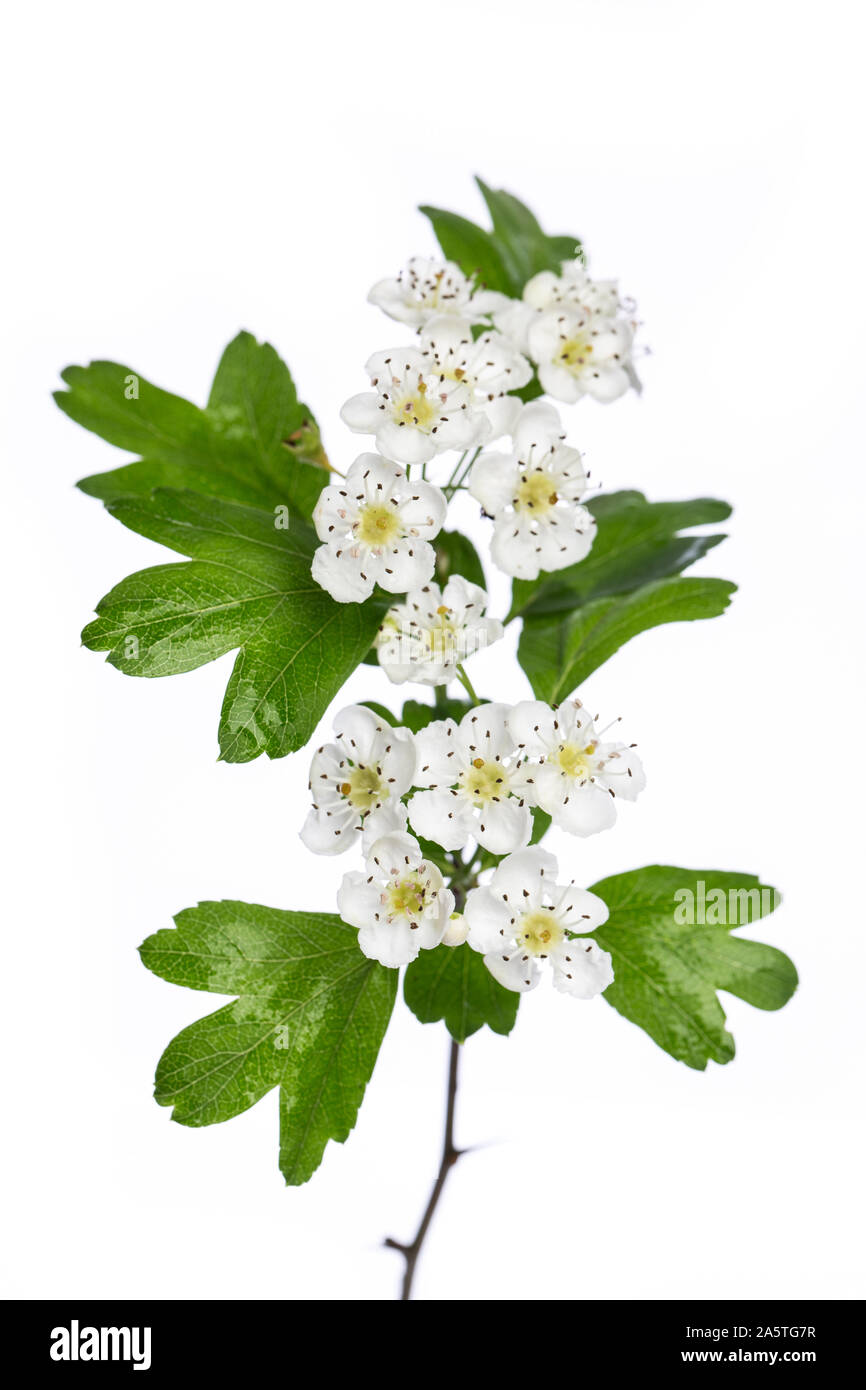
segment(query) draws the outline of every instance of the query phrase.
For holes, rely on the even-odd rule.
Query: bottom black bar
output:
[[[350,1330],[352,1304],[342,1303],[326,1322],[292,1313],[292,1306],[279,1302],[74,1301],[8,1302],[3,1307],[5,1345],[13,1345],[21,1365],[62,1378],[69,1375],[99,1376],[101,1372],[151,1374],[186,1370],[248,1373],[260,1365],[282,1365],[291,1379],[299,1369],[296,1353],[322,1357],[322,1371],[332,1372],[336,1353],[376,1374],[375,1332],[367,1310],[361,1339]],[[575,1302],[565,1321],[545,1302],[490,1303],[466,1303],[468,1318],[479,1307],[485,1311],[474,1327],[481,1338],[477,1349],[490,1367],[499,1347],[505,1355],[513,1339],[539,1341],[539,1351],[554,1333],[562,1348],[568,1343],[576,1372],[586,1352],[615,1371],[642,1369],[664,1371],[705,1367],[830,1370],[858,1364],[857,1352],[864,1340],[861,1304],[856,1301],[621,1301]],[[457,1371],[447,1344],[448,1322],[437,1324],[438,1368],[444,1377]],[[459,1362],[465,1373],[472,1343],[461,1336]],[[381,1342],[382,1371],[390,1364],[395,1347]],[[389,1329],[399,1325],[396,1308],[391,1309]]]

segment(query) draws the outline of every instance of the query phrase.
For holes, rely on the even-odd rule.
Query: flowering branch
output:
[[[592,278],[576,237],[547,235],[525,204],[478,181],[493,222],[491,232],[436,208],[425,208],[448,260],[413,257],[403,271],[374,285],[369,296],[412,342],[375,352],[367,361],[368,388],[345,401],[340,417],[367,441],[354,461],[335,469],[287,368],[273,348],[241,332],[223,353],[205,409],[156,388],[119,363],[67,368],[57,404],[76,421],[142,458],[81,482],[124,525],[188,557],[130,576],[102,600],[82,639],[128,675],[165,677],[238,650],[218,730],[223,761],[284,756],[305,746],[359,662],[376,662],[391,684],[433,687],[433,701],[406,700],[399,715],[376,701],[337,709],[332,735],[312,755],[303,843],[315,855],[356,855],[328,911],[280,910],[233,901],[199,904],[141,946],[146,967],[175,983],[238,997],[170,1042],[157,1068],[156,1097],[183,1124],[225,1121],[277,1086],[281,1094],[280,1167],[290,1185],[309,1179],[330,1140],[344,1141],[352,1129],[397,996],[399,970],[405,1002],[423,1023],[444,1022],[451,1037],[445,1131],[438,1173],[413,1242],[385,1241],[405,1257],[402,1299],[410,1299],[416,1265],[458,1150],[453,1137],[460,1045],[483,1025],[504,1036],[514,1027],[519,999],[542,982],[577,1001],[602,996],[674,1057],[699,1070],[734,1056],[717,989],[769,1010],[782,1007],[797,983],[794,968],[780,951],[728,934],[776,906],[775,894],[752,876],[653,865],[578,888],[538,842],[550,826],[581,841],[610,829],[646,784],[636,745],[611,738],[583,701],[583,682],[628,640],[661,623],[718,617],[735,587],[722,579],[681,576],[724,536],[680,533],[726,519],[731,508],[712,498],[654,504],[634,489],[594,496],[560,410],[585,399],[606,406],[637,390],[634,307],[613,281]],[[503,636],[514,617],[522,623],[516,659],[534,697],[513,702],[480,699],[465,664]],[[450,501],[459,490],[479,504],[489,561],[513,582],[506,620],[488,616],[487,569],[470,537],[446,528]],[[457,680],[468,698],[448,695]]]

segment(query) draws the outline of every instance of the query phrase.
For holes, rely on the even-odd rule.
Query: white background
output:
[[[785,892],[785,905],[758,933],[793,954],[803,980],[791,1005],[773,1015],[724,998],[738,1057],[701,1075],[674,1062],[600,1000],[583,1005],[539,988],[507,1042],[484,1031],[467,1044],[457,1142],[482,1145],[453,1175],[417,1278],[421,1299],[857,1297],[863,1293],[862,1184],[863,954],[861,668],[863,302],[857,298],[864,239],[853,192],[861,167],[854,6],[829,3],[439,3],[419,6],[98,4],[18,6],[4,60],[6,489],[14,495],[3,538],[6,672],[3,997],[7,1291],[13,1295],[391,1299],[402,1263],[380,1240],[411,1235],[437,1162],[446,1053],[443,1027],[423,1027],[399,1004],[355,1132],[305,1188],[286,1190],[277,1168],[277,1095],[223,1127],[184,1130],[151,1100],[153,1065],[173,1033],[221,1002],[163,983],[141,968],[135,947],[197,898],[232,896],[282,907],[330,908],[344,863],[310,857],[295,836],[306,802],[307,757],[217,766],[216,717],[232,658],[170,681],[128,680],[77,642],[96,600],[126,573],[170,558],[72,489],[78,477],[121,462],[119,454],[63,417],[49,399],[63,365],[107,356],[201,403],[222,346],[243,326],[281,350],[344,467],[359,445],[337,419],[341,400],[363,387],[362,361],[403,334],[364,301],[369,284],[433,243],[419,201],[483,215],[471,174],[519,192],[552,230],[581,234],[597,274],[618,276],[645,321],[644,398],[571,409],[569,433],[606,487],[638,486],[657,499],[716,494],[735,503],[729,541],[700,565],[742,585],[725,619],[647,633],[591,678],[588,700],[641,744],[650,787],[604,836],[554,844],[580,882],[655,861],[757,871]],[[529,694],[506,644],[476,659],[475,685],[499,696]],[[364,668],[346,695],[389,699],[384,675]]]

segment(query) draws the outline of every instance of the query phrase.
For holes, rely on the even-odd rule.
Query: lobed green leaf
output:
[[[155,1097],[159,1104],[173,1107],[172,1118],[185,1126],[201,1126],[226,1121],[251,1107],[274,1087],[280,1087],[280,1167],[288,1185],[306,1182],[320,1163],[328,1140],[343,1143],[352,1129],[391,1014],[396,993],[397,973],[363,957],[357,946],[357,933],[334,915],[283,911],[235,901],[204,902],[177,915],[175,928],[159,931],[144,942],[139,951],[146,967],[167,981],[208,992],[238,994],[236,1000],[187,1027],[168,1045],[157,1066]]]
[[[262,507],[284,504],[308,518],[328,477],[315,422],[306,406],[299,402],[290,373],[274,349],[243,331],[227,346],[218,367],[206,410],[155,386],[128,367],[105,360],[67,368],[61,376],[69,390],[55,392],[56,404],[72,419],[122,450],[142,455],[137,461],[81,480],[79,488],[109,504],[127,497],[148,496],[154,488],[188,489],[226,500]]]
[[[605,878],[591,888],[609,906],[609,920],[590,935],[612,955],[615,978],[602,997],[620,1013],[643,1029],[663,1050],[692,1068],[704,1070],[709,1059],[721,1064],[731,1061],[735,1050],[716,991],[723,990],[762,1010],[779,1010],[797,987],[797,971],[788,957],[776,948],[730,935],[734,928],[748,924],[775,910],[779,895],[753,875],[713,870],[696,870],[656,865]]]
[[[337,605],[311,578],[310,564],[316,537],[301,522],[280,530],[273,514],[189,492],[158,490],[151,497],[121,500],[108,507],[128,527],[192,558],[187,563],[162,565],[130,575],[97,604],[97,618],[85,628],[81,640],[92,650],[107,651],[109,662],[128,675],[158,677],[186,672],[237,648],[238,653],[225,695],[219,729],[220,755],[226,761],[245,762],[263,753],[278,758],[305,745],[326,708],[368,650],[382,617],[379,602]]]

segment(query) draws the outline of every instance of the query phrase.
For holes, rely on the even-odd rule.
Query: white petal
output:
[[[515,518],[513,513],[501,515],[496,519],[491,547],[491,557],[495,565],[505,573],[518,578],[531,580],[537,578],[540,570],[537,540],[527,520]]]
[[[418,842],[411,834],[405,833],[389,832],[375,841],[370,846],[367,858],[368,873],[388,877],[417,869],[423,858]]]
[[[488,803],[478,814],[476,837],[482,847],[495,854],[507,854],[529,843],[532,827],[531,810],[512,796],[497,802]]]
[[[471,889],[467,896],[464,915],[468,928],[468,942],[473,949],[483,954],[496,950],[509,951],[514,939],[514,914],[507,904],[488,887]]]
[[[328,545],[322,545],[315,552],[311,567],[312,578],[338,603],[363,602],[372,592],[375,582],[375,575],[370,573],[370,566],[366,567],[362,556],[354,554],[348,547],[339,555]]]
[[[362,851],[365,857],[369,859],[373,844],[384,836],[399,833],[406,833],[408,816],[406,808],[400,801],[388,801],[382,806],[368,813],[363,819]]]
[[[500,702],[492,702],[475,707],[462,717],[459,729],[459,743],[468,763],[476,756],[487,758],[505,757],[514,749],[514,742],[509,732],[507,723],[510,706]]]
[[[408,791],[413,784],[416,764],[416,750],[414,736],[409,729],[400,728],[387,732],[384,741],[386,746],[381,759],[383,774],[388,784],[391,797],[398,798]]]
[[[510,435],[514,429],[521,409],[521,403],[519,397],[513,395],[505,394],[497,396],[492,400],[482,402],[478,407],[486,416],[490,425],[489,439],[494,441],[506,435]]]
[[[541,401],[533,401],[524,406],[517,421],[514,432],[514,449],[519,458],[526,460],[533,451],[542,455],[555,446],[560,446],[564,431],[558,411],[549,403]]]
[[[354,432],[367,433],[373,433],[377,430],[381,414],[379,407],[379,400],[376,392],[362,392],[351,397],[345,402],[340,411],[340,416],[344,423]]]
[[[358,510],[354,499],[348,496],[346,488],[336,485],[331,485],[324,488],[316,504],[313,514],[313,520],[318,537],[322,542],[330,542],[333,537],[342,538],[347,534]]]
[[[451,610],[454,621],[460,625],[465,624],[468,614],[480,618],[487,606],[488,596],[484,589],[459,575],[454,575],[448,580],[443,591],[438,596],[437,608],[442,603]]]
[[[572,884],[563,887],[554,909],[557,920],[570,931],[585,933],[592,931],[603,925],[608,920],[609,911],[605,902],[595,894]]]
[[[588,388],[579,382],[577,377],[565,367],[556,366],[548,361],[541,361],[538,365],[539,380],[545,392],[557,400],[570,404],[577,402]]]
[[[627,392],[631,383],[627,372],[622,367],[605,364],[592,371],[583,373],[581,377],[581,385],[585,392],[601,403],[609,403],[617,399]]]
[[[447,515],[447,499],[440,488],[424,482],[413,483],[409,485],[399,508],[401,519],[406,526],[415,530],[424,538],[431,539],[437,535]]]
[[[337,905],[340,916],[348,924],[359,929],[372,924],[379,906],[380,893],[376,883],[367,883],[367,877],[363,872],[353,871],[344,876],[337,894]]]
[[[433,436],[424,433],[412,425],[400,424],[386,418],[380,413],[376,436],[377,445],[383,454],[408,465],[426,462],[434,458],[438,447]]]
[[[518,300],[510,300],[496,308],[493,317],[495,327],[507,337],[521,353],[527,353],[529,349],[529,330],[537,315],[532,306]]]
[[[346,814],[333,813],[329,814],[323,810],[310,809],[300,832],[300,839],[311,852],[322,855],[335,855],[354,847],[358,840],[357,830],[360,826],[360,818],[351,806],[346,803]]]
[[[393,547],[383,552],[380,563],[377,567],[376,578],[383,589],[390,593],[404,593],[427,582],[434,574],[436,558],[434,549],[427,541],[414,538],[407,538],[396,542]]]
[[[577,939],[561,943],[551,954],[554,987],[559,991],[580,999],[593,999],[613,982],[614,976],[610,954],[601,949],[593,940]]]
[[[540,904],[546,887],[555,888],[558,869],[556,858],[547,851],[537,846],[531,846],[517,851],[507,856],[494,871],[490,886],[495,893],[519,908],[524,908]]]
[[[614,790],[617,798],[633,801],[646,786],[646,776],[641,760],[631,748],[623,748],[612,755],[603,750],[604,761],[603,778]]]
[[[607,792],[593,785],[577,786],[572,781],[564,799],[550,812],[556,825],[570,833],[584,838],[611,827],[616,821],[616,808],[614,798]]]
[[[537,311],[546,310],[551,304],[556,302],[557,296],[561,286],[561,279],[553,271],[542,271],[531,278],[525,285],[523,291],[523,301]]]
[[[414,793],[408,804],[408,811],[411,824],[416,833],[450,851],[463,848],[473,831],[473,820],[471,808],[465,800],[445,790],[427,790]]]
[[[388,727],[381,717],[367,707],[355,704],[345,707],[334,718],[333,725],[336,736],[353,760],[365,765],[374,759],[377,739]]]
[[[498,453],[483,453],[473,465],[469,480],[469,491],[488,515],[495,517],[510,506],[516,494],[519,482],[519,470],[514,456]]]
[[[558,729],[558,720],[556,712],[548,705],[541,701],[529,700],[520,702],[512,707],[508,715],[508,726],[513,739],[521,753],[533,757],[544,755],[561,743],[562,739]]]
[[[363,926],[359,932],[358,944],[364,955],[389,968],[397,968],[410,963],[416,959],[421,948],[420,930],[413,931],[407,919],[397,919],[392,922],[380,921]]]
[[[448,418],[437,427],[437,450],[452,449],[466,450],[482,444],[490,437],[491,423],[485,413],[473,406],[464,410],[449,406]]]
[[[432,721],[415,736],[417,757],[415,780],[417,785],[422,787],[451,786],[456,782],[461,766],[459,755],[458,727],[453,719]]]
[[[484,956],[484,964],[497,981],[507,989],[517,992],[527,992],[536,986],[541,976],[534,958],[519,950],[515,950],[509,954],[493,952]]]

